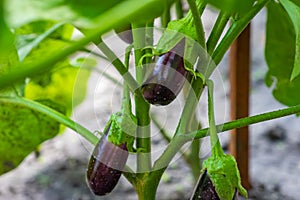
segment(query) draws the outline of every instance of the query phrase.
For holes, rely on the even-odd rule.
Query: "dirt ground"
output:
[[[65,133],[43,144],[40,157],[36,159],[34,154],[29,155],[18,168],[0,177],[0,200],[86,200],[99,199],[108,200],[112,199],[133,200],[138,199],[134,190],[123,176],[112,194],[102,197],[95,197],[89,190],[85,181],[85,172],[92,146],[74,132],[67,129]],[[300,195],[300,184],[298,180],[300,176],[300,142],[299,119],[294,116],[283,118],[250,126],[250,173],[252,188],[249,192],[249,199],[256,200],[298,200]],[[99,74],[95,73],[90,79],[88,97],[74,112],[73,119],[91,130],[102,130],[110,114],[119,110],[121,91],[108,80],[104,78],[99,79]],[[252,73],[250,111],[252,115],[285,107],[273,99],[270,89],[265,86],[263,81],[267,68],[263,57],[264,53],[264,34],[265,12],[261,12],[252,23]],[[164,175],[159,187],[157,195],[157,200],[174,200],[189,199],[193,189],[193,178],[188,168],[182,158],[175,159]],[[226,122],[229,116],[228,99],[229,89],[227,64],[228,60],[224,59],[220,66],[220,73],[213,74],[218,83],[216,91],[216,112],[218,122]],[[176,102],[164,108],[152,108],[153,112],[161,117],[168,130],[174,129],[171,122],[177,122],[179,109]],[[166,145],[153,127],[153,147],[157,154],[161,153]],[[205,17],[205,27],[208,32],[215,17],[211,12],[206,12]],[[207,139],[204,139],[201,148],[202,152],[201,157],[207,156],[209,152],[207,146]],[[222,133],[221,138],[224,149],[228,143],[228,133]],[[204,116],[199,116],[205,126],[207,123]],[[199,110],[205,110],[205,102],[203,106],[199,106]],[[115,73],[112,69],[107,69],[111,74]]]

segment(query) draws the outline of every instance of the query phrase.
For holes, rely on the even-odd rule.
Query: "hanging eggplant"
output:
[[[183,38],[175,47],[166,53],[159,56],[156,60],[154,68],[150,75],[143,84],[141,88],[143,96],[147,102],[151,104],[158,105],[167,105],[173,101],[182,89],[186,79],[189,73],[184,66],[184,61],[183,54],[185,45],[185,41]]]
[[[123,171],[127,160],[129,155],[129,151],[133,151],[133,147],[134,137],[127,134],[131,134],[135,132],[135,128],[131,121],[130,117],[122,113],[118,112],[111,115],[111,117],[104,130],[104,134],[95,147],[93,153],[90,158],[86,174],[87,183],[92,192],[96,195],[105,195],[111,192],[114,188],[118,182]]]
[[[117,184],[122,173],[122,171],[126,163],[128,156],[128,151],[125,143],[124,144],[117,146],[108,141],[108,134],[98,142],[90,159],[86,175],[89,187],[95,195],[101,195],[99,196],[105,195],[111,192]]]
[[[191,200],[220,200],[220,199],[210,178],[206,170],[200,176],[193,193]],[[237,200],[238,198],[237,192],[236,191],[232,199],[233,200]]]

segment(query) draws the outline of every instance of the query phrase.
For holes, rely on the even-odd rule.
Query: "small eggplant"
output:
[[[123,170],[127,160],[128,156],[128,151],[125,143],[117,146],[108,141],[108,135],[105,135],[97,144],[91,157],[89,162],[88,167],[86,174],[87,182],[89,187],[94,194],[100,196],[105,195],[111,192],[114,188],[118,182]]]
[[[190,200],[220,200],[220,198],[217,193],[213,184],[206,170],[200,176],[196,186],[194,190],[193,194]],[[237,191],[236,191],[232,199],[233,200],[237,200],[238,198]]]
[[[141,87],[141,89],[144,99],[151,104],[158,105],[167,105],[173,101],[179,93],[183,87],[188,75],[188,71],[184,68],[184,61],[183,56],[185,41],[183,40],[177,44],[173,49],[166,53],[158,57],[153,70],[150,75]]]

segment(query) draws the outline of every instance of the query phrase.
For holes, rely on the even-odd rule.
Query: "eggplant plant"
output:
[[[136,190],[139,200],[152,200],[156,198],[156,192],[163,174],[174,157],[188,141],[193,141],[189,154],[183,152],[183,157],[192,170],[195,180],[199,178],[190,199],[218,199],[231,200],[237,198],[238,194],[247,196],[247,191],[243,188],[235,159],[230,155],[223,153],[217,134],[226,131],[277,118],[300,113],[300,61],[299,57],[300,47],[300,3],[295,0],[171,0],[149,0],[79,1],[70,1],[0,0],[0,139],[0,175],[15,169],[30,153],[36,150],[41,143],[54,137],[63,130],[62,125],[73,130],[96,147],[87,166],[86,181],[94,195],[105,195],[112,192],[122,173]],[[268,72],[265,77],[266,86],[272,87],[274,98],[286,106],[285,108],[216,125],[214,118],[212,73],[216,70],[224,56],[232,44],[256,15],[263,9],[267,9],[265,56],[268,67]],[[71,119],[72,110],[84,100],[91,71],[87,68],[94,66],[97,62],[90,62],[88,67],[82,62],[83,58],[73,56],[88,53],[110,62],[121,76],[124,82],[123,89],[122,106],[119,111],[111,115],[100,139],[92,131]],[[150,117],[152,106],[169,106],[183,90],[185,84],[189,86],[183,98],[184,103],[176,129],[171,138],[155,119]],[[150,121],[155,123],[168,143],[163,153],[154,161],[152,161]],[[125,60],[121,60],[111,48],[101,38],[114,29],[126,43]],[[204,89],[208,89],[209,128],[202,128],[195,115],[195,110]],[[213,8],[218,15],[210,33],[205,37],[202,18],[203,12],[209,7]],[[199,156],[199,140],[210,135],[212,155],[201,166]],[[129,155],[136,155],[135,171],[125,164]],[[154,42],[154,29],[162,27],[159,42]],[[91,51],[88,47],[93,42],[102,53]],[[73,37],[75,31],[83,33],[78,37]],[[135,69],[135,73],[130,72],[129,68]],[[75,94],[74,88],[81,90]],[[126,34],[119,33],[126,29]]]

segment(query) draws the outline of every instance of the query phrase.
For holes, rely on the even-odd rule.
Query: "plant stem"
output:
[[[274,119],[283,117],[294,114],[300,113],[300,105],[282,109],[261,114],[232,121],[224,124],[216,125],[216,129],[218,133],[234,129],[239,128],[253,124]],[[168,165],[177,152],[178,149],[182,147],[185,143],[192,140],[207,137],[210,129],[206,128],[186,134],[181,134],[174,137],[168,146],[160,157],[156,161],[153,168],[154,170],[159,169],[163,166],[168,166]]]
[[[215,66],[210,69],[209,68],[208,76],[210,76],[213,71],[214,71],[215,67],[219,64],[223,57],[226,52],[234,41],[240,34],[250,22],[257,14],[270,0],[262,0],[257,2],[251,10],[241,18],[236,21],[234,21],[231,25],[229,29],[212,55],[212,58],[215,64]]]
[[[121,108],[123,113],[128,114],[130,117],[132,114],[132,108],[131,104],[130,93],[128,85],[125,83],[123,83],[123,91],[122,106]],[[130,56],[130,54],[132,47],[130,44],[126,49],[125,54],[125,59],[124,64],[125,62],[125,67],[128,71],[129,66]]]
[[[239,119],[229,122],[222,124],[217,125],[216,128],[218,133],[234,129],[243,127],[262,122],[274,119],[283,117],[294,114],[300,113],[300,105],[296,105],[298,106],[294,106],[269,112],[248,117]],[[209,130],[210,129],[206,128],[183,135],[189,140],[202,138],[207,136]]]
[[[211,32],[207,42],[207,51],[209,55],[211,55],[215,48],[218,42],[225,27],[229,19],[230,15],[225,12],[222,12],[222,10],[219,14],[217,19]]]
[[[180,121],[176,130],[176,131],[175,135],[180,134],[184,134],[188,131],[190,123],[190,116],[193,116],[195,112],[198,102],[198,101],[203,90],[203,83],[200,77],[192,81],[192,87],[189,92],[188,95],[187,99],[180,118]]]
[[[102,59],[107,60],[108,60],[107,57],[98,53],[93,51],[86,48],[81,48],[80,51],[87,53],[89,53]]]
[[[170,10],[170,8],[166,8],[163,13],[161,17],[161,24],[162,28],[166,28],[168,24],[171,19]]]
[[[126,83],[132,92],[135,92],[138,87],[138,85],[134,78],[132,76],[128,71],[128,70],[124,64],[122,62],[106,44],[102,40],[98,38],[97,41],[94,40],[94,42],[100,43],[97,46],[103,53],[107,58],[115,67],[120,74],[124,79]]]
[[[201,16],[199,10],[195,1],[196,0],[187,0],[190,7],[190,10],[193,16],[193,18],[197,35],[197,39],[199,44],[205,49],[206,49],[205,40],[205,36],[203,26],[201,19]],[[203,0],[200,0],[199,4],[200,8],[201,6],[204,2]]]
[[[156,191],[160,181],[160,177],[153,176],[152,174],[157,173],[157,171],[145,173],[143,177],[142,178],[137,180],[137,184],[135,185],[134,186],[136,191],[138,195],[138,199],[141,200],[155,200],[156,195]],[[159,172],[161,171],[160,169]]]
[[[137,129],[136,142],[136,148],[138,149],[137,158],[137,172],[148,172],[151,168],[151,148],[150,125],[150,119],[149,112],[150,106],[144,99],[140,92],[135,94],[135,108],[138,127]],[[146,45],[146,33],[144,24],[132,24],[132,28],[134,44],[135,63],[136,67],[136,79],[139,85],[141,84],[144,78],[144,66],[139,66],[139,62],[143,55],[143,49]]]
[[[79,124],[73,121],[66,116],[55,110],[49,107],[39,103],[25,98],[19,97],[0,97],[0,101],[5,102],[13,103],[24,106],[44,114],[62,124],[78,133],[83,137],[93,144],[96,145],[99,139],[91,132],[90,131]]]
[[[184,17],[183,9],[183,5],[181,0],[177,0],[175,4],[176,14],[177,19],[180,19]]]
[[[213,99],[214,101],[213,95],[213,91],[214,85],[212,81],[211,80],[207,80],[208,92],[208,114],[209,124],[210,140],[212,151],[212,156],[220,156],[224,154],[218,137],[216,128],[214,110],[214,106]]]

